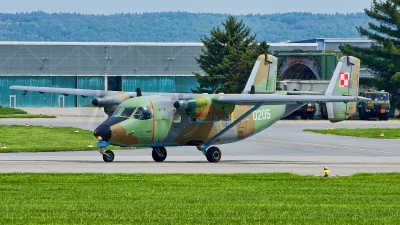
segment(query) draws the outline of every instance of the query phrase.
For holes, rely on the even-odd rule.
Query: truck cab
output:
[[[359,116],[361,120],[369,120],[371,116],[372,117],[376,117],[380,120],[388,120],[389,116],[390,106],[390,98],[389,93],[383,90],[381,91],[375,91],[369,90],[361,95],[364,97],[369,98],[370,98],[372,102],[365,102],[359,103],[358,108]]]

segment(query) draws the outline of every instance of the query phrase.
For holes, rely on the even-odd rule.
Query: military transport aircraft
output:
[[[326,102],[328,117],[331,122],[337,122],[347,119],[355,114],[357,102],[366,102],[371,99],[358,97],[360,60],[350,56],[342,57],[339,61],[326,91],[321,93],[307,91],[303,92],[295,91],[276,91],[277,69],[277,58],[271,55],[260,55],[256,61],[242,94],[229,94],[157,93],[142,92],[139,88],[134,92],[121,92],[98,90],[20,86],[11,86],[10,89],[29,91],[47,92],[88,96],[94,96],[93,106],[102,107],[109,117],[94,130],[94,136],[98,141],[98,146],[105,162],[112,162],[114,158],[114,152],[105,149],[108,145],[142,147],[151,147],[153,160],[160,163],[165,160],[167,156],[166,146],[196,146],[206,157],[209,162],[218,162],[221,158],[221,152],[219,148],[211,145],[225,144],[242,140],[251,136],[267,128],[290,113],[308,103],[319,103]]]

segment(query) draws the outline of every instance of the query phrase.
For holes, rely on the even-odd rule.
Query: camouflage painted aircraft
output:
[[[209,162],[218,162],[221,158],[221,152],[219,148],[211,145],[225,144],[242,140],[262,131],[305,104],[315,102],[319,103],[326,102],[328,117],[331,122],[337,122],[347,119],[355,114],[357,107],[357,102],[365,102],[370,100],[358,96],[360,60],[354,57],[342,57],[337,66],[327,89],[324,93],[291,91],[276,91],[277,69],[277,58],[271,55],[260,55],[255,64],[242,94],[222,94],[160,93],[142,93],[139,88],[134,92],[121,92],[98,90],[19,86],[11,86],[10,89],[29,91],[47,92],[88,96],[94,96],[93,105],[104,108],[109,117],[94,130],[94,136],[98,141],[98,146],[105,162],[112,162],[114,158],[114,152],[105,149],[108,145],[142,147],[151,147],[153,160],[160,163],[165,160],[167,156],[166,146],[196,146],[206,157]]]

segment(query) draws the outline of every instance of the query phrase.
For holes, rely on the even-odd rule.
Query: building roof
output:
[[[103,45],[110,46],[204,46],[203,43],[183,42],[38,42],[18,41],[0,41],[0,45],[45,45],[52,46],[56,45],[77,46],[86,46],[90,45],[95,46],[105,46]]]
[[[312,42],[317,42],[317,40],[320,40],[326,42],[355,42],[359,43],[361,42],[370,43],[375,42],[366,38],[313,38],[315,39],[310,39],[295,41],[291,43],[295,43]]]

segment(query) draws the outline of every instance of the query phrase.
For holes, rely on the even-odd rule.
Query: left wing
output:
[[[82,89],[62,88],[45,87],[25,86],[18,86],[14,85],[9,87],[10,89],[17,90],[22,90],[26,92],[29,91],[36,91],[42,93],[46,92],[53,93],[57,93],[67,95],[71,94],[72,95],[90,96],[94,96],[96,97],[101,96],[101,97],[123,93],[123,92],[114,91],[96,90]]]

